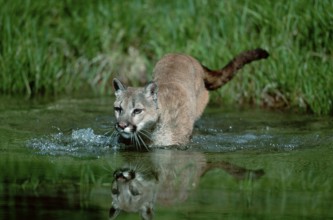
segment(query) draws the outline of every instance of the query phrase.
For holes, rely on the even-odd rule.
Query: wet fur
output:
[[[185,145],[190,139],[195,121],[200,118],[209,100],[209,91],[218,89],[233,78],[238,70],[247,64],[253,61],[263,59],[269,56],[268,52],[262,49],[256,49],[243,52],[238,55],[223,68],[219,70],[212,70],[200,64],[197,60],[190,56],[182,54],[169,54],[162,58],[156,65],[154,69],[154,76],[153,81],[144,87],[137,88],[127,87],[115,78],[113,82],[116,98],[114,105],[115,109],[115,115],[117,120],[116,127],[117,133],[124,138],[130,139],[138,145],[151,146]]]

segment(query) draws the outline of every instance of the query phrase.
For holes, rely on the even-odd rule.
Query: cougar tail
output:
[[[219,88],[225,84],[229,81],[235,76],[237,71],[243,67],[245,65],[252,62],[253,61],[268,58],[269,54],[266,50],[259,48],[256,49],[247,51],[246,51],[239,54],[224,67],[220,70],[211,70],[207,67],[203,66],[205,73],[204,77],[205,87],[209,90],[214,90]]]

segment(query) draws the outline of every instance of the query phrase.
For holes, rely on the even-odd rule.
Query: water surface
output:
[[[137,152],[133,150],[118,149],[109,134],[113,128],[112,98],[60,98],[50,101],[33,101],[2,97],[0,105],[0,142],[0,219],[108,219],[108,214],[111,203],[111,189],[112,173],[118,168],[130,163],[144,164],[162,170],[174,170],[165,180],[164,192],[161,188],[158,193],[161,199],[157,200],[155,208],[155,219],[326,219],[333,218],[333,147],[333,118],[268,111],[255,109],[208,108],[202,118],[195,126],[192,142],[187,146],[187,151],[161,150],[157,152]],[[121,213],[117,219],[140,219],[138,214]],[[263,171],[261,175],[253,175],[256,171]],[[179,181],[178,185],[173,187],[172,183]],[[166,191],[168,186],[172,186],[170,191]]]

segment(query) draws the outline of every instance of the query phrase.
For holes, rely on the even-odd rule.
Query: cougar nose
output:
[[[119,128],[124,129],[127,127],[128,127],[128,123],[126,122],[118,122],[117,125]]]

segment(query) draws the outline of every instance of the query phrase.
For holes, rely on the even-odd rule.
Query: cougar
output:
[[[112,204],[109,213],[109,219],[115,219],[121,211],[130,212],[138,212],[144,220],[152,219],[154,215],[154,207],[156,203],[160,205],[169,207],[186,201],[189,196],[199,184],[201,178],[207,172],[215,168],[223,170],[238,180],[254,180],[260,178],[264,173],[263,169],[255,170],[251,170],[222,161],[208,162],[204,154],[200,152],[156,149],[148,154],[142,155],[135,162],[131,157],[131,163],[115,170],[113,177],[111,193],[112,197]]]
[[[237,71],[250,62],[269,57],[268,52],[259,48],[258,49],[242,52],[229,62],[226,66],[219,70],[212,70],[200,64],[197,60],[190,56],[182,54],[169,54],[162,58],[156,65],[153,71],[153,81],[142,87],[135,88],[124,86],[116,77],[113,81],[116,99],[114,103],[114,108],[116,120],[116,131],[120,138],[120,142],[152,147],[157,146],[184,145],[189,142],[195,121],[200,118],[209,100],[209,91],[217,89],[224,85],[234,77]]]

